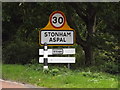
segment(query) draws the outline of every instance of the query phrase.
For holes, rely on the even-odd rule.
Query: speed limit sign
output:
[[[55,28],[61,28],[65,23],[65,18],[64,14],[60,11],[56,11],[52,13],[50,17],[50,21],[51,25]]]
[[[47,25],[39,31],[39,42],[40,46],[43,46],[46,42],[48,46],[63,46],[63,45],[65,46],[69,46],[74,45],[75,41],[75,30],[71,28],[70,27],[67,22],[66,19],[66,17],[64,13],[60,11],[56,11],[52,12],[52,14],[50,14],[49,20]]]

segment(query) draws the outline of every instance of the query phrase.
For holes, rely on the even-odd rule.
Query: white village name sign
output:
[[[57,11],[53,12],[50,16],[49,21],[45,28],[42,28],[39,32],[39,44],[42,46],[44,46],[44,49],[39,49],[39,55],[43,55],[44,56],[39,58],[39,63],[44,63],[44,69],[47,68],[48,68],[47,63],[75,63],[75,57],[48,57],[48,55],[58,55],[56,54],[64,55],[75,54],[75,49],[73,48],[56,49],[47,49],[47,46],[70,46],[74,45],[75,41],[75,30],[69,27],[69,25],[67,23],[66,18],[63,12],[59,11]]]
[[[73,45],[74,43],[74,31],[70,30],[41,30],[40,34],[41,36],[41,44],[44,45],[44,43],[48,43],[46,44],[51,45],[51,44],[54,45],[52,44],[57,45]]]

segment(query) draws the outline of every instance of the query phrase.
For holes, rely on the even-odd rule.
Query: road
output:
[[[0,79],[0,85],[3,85],[2,86],[2,88],[38,88],[32,85],[19,83],[17,82],[8,81]],[[1,86],[0,86],[0,87],[1,87]]]

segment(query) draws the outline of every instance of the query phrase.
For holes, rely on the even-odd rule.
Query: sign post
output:
[[[70,63],[68,63],[68,69],[70,69]],[[68,47],[69,49],[69,46]],[[68,56],[69,58],[69,55]]]
[[[47,43],[45,43],[44,46],[44,65],[43,69],[46,70],[48,69],[48,52]]]
[[[71,54],[75,54],[75,50],[74,48],[62,49],[47,49],[47,46],[70,46],[74,45],[75,41],[75,30],[69,27],[69,25],[67,23],[66,18],[63,12],[59,11],[56,11],[54,12],[50,15],[48,24],[43,28],[39,31],[39,42],[40,46],[44,46],[44,50],[40,49],[39,50],[39,55],[43,55],[44,56],[39,58],[39,63],[44,63],[44,69],[48,69],[48,65],[46,64],[51,63],[75,63],[75,57],[48,57],[48,55],[60,55],[69,54],[67,55]],[[70,64],[68,64],[68,67],[70,67]]]

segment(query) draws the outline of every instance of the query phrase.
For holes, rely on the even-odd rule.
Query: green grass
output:
[[[20,65],[13,65],[3,64],[2,69],[2,75],[3,79],[12,80],[26,83],[35,85],[36,86],[46,87],[51,88],[118,88],[118,80],[117,76],[112,75],[105,73],[98,72],[94,72],[86,71],[87,72],[77,70],[77,71],[68,70],[67,68],[61,68],[55,69],[49,68],[51,69],[47,72],[43,72],[42,67],[41,65],[24,65],[26,66]]]

